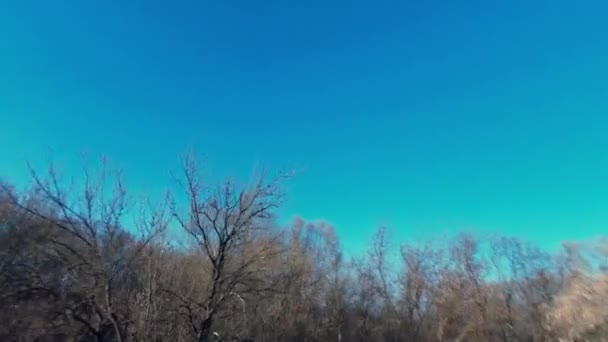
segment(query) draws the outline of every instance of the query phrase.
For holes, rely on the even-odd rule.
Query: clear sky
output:
[[[22,183],[27,159],[40,164],[53,157],[67,171],[78,171],[79,153],[104,154],[123,169],[132,188],[156,194],[169,182],[168,170],[178,164],[180,154],[192,147],[205,157],[211,175],[246,177],[256,164],[272,169],[295,168],[301,171],[289,185],[290,195],[282,216],[302,215],[306,219],[324,219],[334,224],[348,250],[358,250],[378,225],[387,224],[400,240],[463,230],[487,233],[507,233],[554,247],[559,240],[592,237],[608,230],[608,5],[584,1],[423,1],[164,1],[4,1],[0,5],[0,175]]]

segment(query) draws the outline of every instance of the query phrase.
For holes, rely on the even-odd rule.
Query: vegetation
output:
[[[261,177],[245,188],[229,182],[216,187],[204,184],[193,160],[188,159],[178,180],[179,190],[157,205],[129,197],[119,175],[103,168],[94,174],[85,169],[81,186],[66,185],[52,168],[44,177],[32,171],[32,189],[18,190],[3,182],[0,195],[0,341],[231,341],[599,341],[608,335],[608,275],[604,273],[608,243],[565,243],[563,249],[554,255],[513,238],[480,239],[465,234],[447,241],[391,243],[390,231],[380,228],[370,243],[369,250],[356,259],[344,258],[338,237],[330,224],[295,219],[289,227],[279,227],[274,218],[283,199],[282,176],[272,179]]]

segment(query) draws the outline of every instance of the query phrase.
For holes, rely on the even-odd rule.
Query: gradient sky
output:
[[[291,194],[282,214],[286,219],[298,214],[308,219],[324,219],[334,224],[347,250],[355,251],[363,246],[378,225],[387,224],[401,240],[464,230],[485,233],[507,233],[553,247],[561,240],[594,237],[608,230],[608,5],[581,1],[451,1],[190,1],[56,1],[36,2],[7,0],[0,4],[0,174],[19,185],[25,178],[25,159],[40,164],[54,158],[67,173],[78,172],[79,153],[104,154],[123,169],[133,190],[156,194],[169,183],[168,170],[179,164],[179,155],[192,147],[204,156],[209,174],[246,179],[255,165],[264,165],[271,170],[294,168],[301,170],[288,187]]]

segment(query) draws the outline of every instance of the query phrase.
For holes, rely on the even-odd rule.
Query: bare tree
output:
[[[404,270],[400,280],[401,290],[399,301],[399,305],[402,309],[401,315],[407,338],[413,340],[420,340],[430,335],[428,326],[432,324],[433,311],[431,306],[433,293],[437,291],[437,285],[438,273],[442,267],[442,256],[429,242],[418,245],[412,245],[404,244],[401,248],[401,257],[403,262]]]
[[[206,294],[201,301],[194,300],[167,288],[167,292],[183,303],[188,313],[192,328],[199,342],[208,341],[216,318],[222,315],[222,310],[232,301],[244,303],[244,293],[249,292],[272,291],[272,288],[264,288],[265,283],[262,275],[257,272],[256,267],[275,254],[274,246],[271,242],[275,239],[272,229],[273,212],[281,202],[283,195],[280,190],[280,184],[284,177],[279,177],[267,183],[262,175],[249,187],[238,189],[230,182],[215,190],[204,187],[197,170],[197,165],[193,158],[186,158],[183,176],[178,181],[186,196],[187,210],[180,211],[176,200],[173,204],[171,213],[186,233],[193,239],[210,271],[205,274]]]
[[[605,239],[595,241],[580,243],[569,242],[564,244],[564,254],[561,258],[565,264],[566,270],[564,275],[564,282],[560,292],[555,296],[553,301],[546,311],[546,325],[554,337],[562,341],[608,341],[608,277],[603,263],[607,257]]]
[[[505,342],[516,341],[602,341],[608,335],[607,286],[608,244],[605,239],[589,242],[565,242],[561,253],[553,254],[531,244],[507,237],[490,240],[463,234],[454,239],[434,239],[424,243],[408,242],[398,247],[386,229],[379,228],[366,251],[350,258],[343,252],[335,229],[324,220],[308,221],[297,217],[286,229],[279,227],[274,216],[284,197],[281,188],[284,175],[267,181],[261,176],[244,188],[227,181],[218,187],[204,185],[193,159],[187,159],[179,181],[180,193],[159,205],[130,199],[118,173],[108,171],[104,164],[97,173],[84,168],[82,181],[64,182],[52,167],[45,176],[31,170],[33,189],[18,189],[0,181],[0,321],[0,340],[13,341],[181,342],[200,341],[339,341]]]
[[[45,179],[30,167],[32,179],[35,187],[31,198],[21,199],[16,196],[10,196],[12,205],[24,212],[49,225],[52,229],[45,233],[44,257],[47,261],[55,260],[59,268],[59,279],[48,279],[29,284],[30,290],[37,289],[44,291],[62,303],[57,313],[82,325],[87,334],[101,342],[109,334],[118,342],[125,340],[130,320],[127,308],[124,304],[128,294],[123,291],[128,288],[123,282],[127,281],[133,265],[142,251],[167,225],[161,210],[152,210],[142,220],[146,221],[138,237],[136,231],[131,232],[124,230],[124,220],[129,208],[126,191],[119,173],[107,172],[105,161],[95,180],[87,166],[83,170],[83,184],[80,190],[73,190],[73,185],[67,186],[62,183],[54,168],[50,167]],[[114,184],[108,185],[107,176],[114,178]]]

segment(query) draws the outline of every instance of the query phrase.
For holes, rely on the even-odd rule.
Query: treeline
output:
[[[137,200],[128,194],[118,174],[104,168],[93,173],[86,169],[78,183],[65,182],[51,169],[44,176],[32,171],[32,188],[16,189],[2,182],[0,198],[0,341],[155,341],[159,342],[204,341],[577,341],[601,341],[608,333],[608,278],[604,274],[608,243],[565,243],[563,250],[553,254],[512,238],[480,239],[467,235],[427,242],[394,242],[387,230],[379,229],[359,258],[345,259],[337,235],[329,224],[295,219],[289,227],[279,227],[274,219],[284,197],[282,189],[283,176],[271,178],[260,177],[244,188],[229,182],[214,187],[204,183],[192,159],[187,160],[180,176],[175,179],[179,189],[159,203]]]

